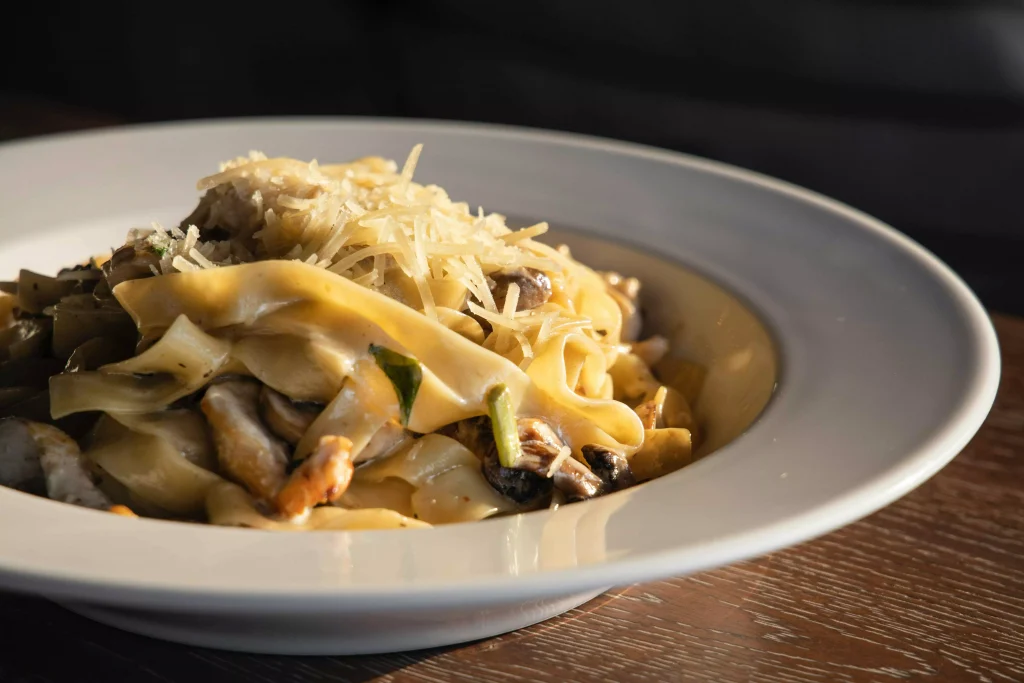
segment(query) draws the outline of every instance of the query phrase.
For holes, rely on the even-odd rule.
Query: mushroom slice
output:
[[[609,492],[620,490],[635,485],[636,481],[628,461],[624,455],[610,448],[596,444],[582,446],[582,453],[591,470],[603,483],[605,490]]]
[[[352,443],[348,438],[337,436],[322,436],[313,452],[291,475],[274,500],[274,506],[281,514],[289,518],[301,517],[316,505],[332,502],[343,494],[351,482],[354,470],[351,455]]]
[[[150,277],[154,274],[154,268],[159,272],[160,262],[160,256],[154,249],[141,240],[123,246],[116,250],[108,261],[103,265],[102,270],[109,288],[112,289],[124,281]]]
[[[260,414],[267,425],[274,434],[289,443],[293,445],[299,442],[317,416],[322,412],[323,406],[313,403],[297,403],[280,393],[267,386],[263,386],[260,392]]]
[[[505,300],[511,284],[517,284],[519,291],[516,310],[521,311],[535,308],[547,302],[552,294],[552,287],[550,279],[544,272],[535,269],[523,267],[499,271],[490,275],[493,284],[491,291],[497,307],[499,311],[504,309]]]
[[[480,459],[482,472],[486,480],[497,492],[515,503],[523,510],[532,510],[545,507],[550,503],[553,486],[552,479],[526,469],[503,467],[500,462],[491,424],[489,417],[478,417],[460,421],[442,430],[443,434],[456,440],[472,452]]]
[[[284,443],[270,432],[260,419],[258,413],[260,385],[249,380],[228,380],[210,386],[201,402],[201,408],[210,425],[221,468],[234,480],[244,485],[256,498],[271,500],[285,482],[288,452]]]

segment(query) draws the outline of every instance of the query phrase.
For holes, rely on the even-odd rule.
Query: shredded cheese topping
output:
[[[442,188],[412,181],[423,147],[414,146],[400,172],[395,162],[371,156],[346,164],[325,165],[285,158],[269,158],[258,151],[221,164],[219,172],[198,181],[197,188],[206,192],[198,207],[182,226],[168,229],[156,224],[143,234],[136,234],[161,254],[159,273],[186,272],[267,259],[295,260],[330,271],[391,296],[437,320],[437,307],[451,308],[477,317],[493,326],[493,337],[486,345],[499,353],[521,357],[524,367],[534,355],[532,347],[560,331],[588,327],[590,321],[561,306],[538,311],[516,311],[520,287],[511,284],[501,309],[494,300],[489,276],[498,271],[520,268],[542,270],[556,283],[581,267],[566,254],[532,240],[549,230],[545,222],[514,231],[506,225],[504,216],[479,209],[474,214],[466,203],[452,201]]]

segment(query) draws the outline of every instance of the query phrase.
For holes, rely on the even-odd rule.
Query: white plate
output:
[[[0,147],[0,275],[10,277],[21,267],[51,271],[122,240],[127,228],[186,216],[196,200],[193,183],[223,160],[258,148],[270,154],[337,161],[374,153],[401,159],[416,142],[426,143],[416,178],[445,186],[453,197],[515,217],[537,218],[659,255],[664,263],[579,239],[580,254],[606,265],[623,260],[647,281],[661,312],[681,311],[685,325],[677,332],[692,351],[724,363],[714,349],[729,348],[733,379],[719,385],[741,420],[720,419],[725,434],[758,413],[775,360],[757,323],[716,288],[666,262],[701,273],[745,301],[770,330],[780,359],[778,390],[751,429],[707,458],[673,475],[612,496],[563,509],[426,530],[287,534],[123,518],[0,490],[0,586],[49,596],[92,618],[144,634],[208,646],[281,653],[346,653],[391,651],[460,642],[518,628],[566,610],[608,587],[698,571],[796,544],[858,519],[905,494],[947,464],[977,430],[993,402],[999,374],[998,346],[986,314],[968,289],[950,270],[913,242],[867,216],[810,192],[742,170],[650,148],[575,136],[484,126],[369,120],[281,120],[150,126],[36,140]]]

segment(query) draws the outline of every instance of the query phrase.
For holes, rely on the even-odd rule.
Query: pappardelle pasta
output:
[[[199,205],[179,226],[131,230],[123,247],[52,277],[24,270],[0,298],[0,484],[115,513],[277,530],[418,528],[517,513],[591,499],[669,473],[689,463],[699,433],[690,408],[700,388],[702,369],[673,355],[664,336],[642,337],[638,279],[596,271],[574,260],[568,249],[543,244],[544,223],[513,231],[501,216],[452,201],[442,188],[412,181],[421,148],[415,147],[401,171],[394,162],[372,156],[336,166],[251,154],[222,164],[219,172],[199,181]]]

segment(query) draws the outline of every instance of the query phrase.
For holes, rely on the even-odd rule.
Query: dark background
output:
[[[271,3],[147,3],[123,1],[105,3],[36,3],[7,21],[0,47],[0,138],[16,119],[19,131],[100,123],[246,115],[333,114],[408,116],[502,122],[591,133],[687,151],[765,172],[834,196],[883,219],[925,244],[958,270],[993,309],[1024,314],[1024,206],[1024,5],[1020,2],[779,2],[771,0],[586,2],[453,0]]]

